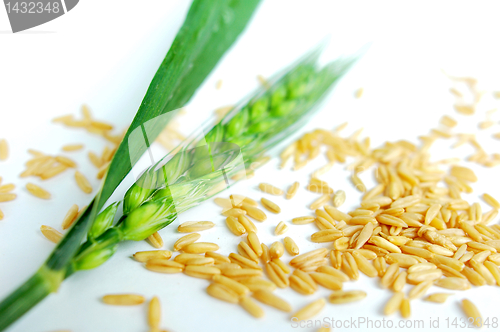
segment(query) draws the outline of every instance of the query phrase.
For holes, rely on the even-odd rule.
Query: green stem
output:
[[[21,286],[0,303],[0,330],[2,331],[37,304],[52,292],[55,292],[64,278],[64,273],[60,271],[54,271],[44,267],[43,267]]]

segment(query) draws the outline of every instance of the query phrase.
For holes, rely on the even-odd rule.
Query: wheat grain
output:
[[[239,282],[229,278],[222,275],[214,275],[213,280],[215,282],[223,285],[227,287],[236,293],[240,296],[245,296],[249,294],[250,293],[250,289],[246,286],[240,283]]]
[[[309,304],[302,308],[298,311],[293,314],[292,317],[297,319],[299,321],[308,319],[315,316],[315,315],[319,314],[326,304],[325,298],[321,298]]]
[[[415,284],[417,284],[424,281],[432,281],[438,279],[442,277],[443,273],[440,269],[428,269],[430,270],[425,270],[409,273],[407,278],[408,282]]]
[[[481,264],[474,259],[470,259],[470,264],[475,271],[485,280],[488,285],[495,285],[496,281],[490,270],[486,268],[483,264]]]
[[[1,139],[0,142],[0,160],[2,161],[7,160],[7,159],[9,155],[9,149],[8,144],[6,140],[7,139]]]
[[[315,218],[311,216],[305,216],[301,217],[297,217],[292,219],[292,223],[297,225],[301,225],[308,224],[314,222]]]
[[[292,308],[289,303],[275,295],[270,291],[265,289],[259,289],[255,291],[254,290],[253,297],[255,298],[259,301],[263,303],[285,312],[291,312]]]
[[[472,323],[477,326],[475,327],[481,328],[483,324],[483,320],[479,311],[475,305],[469,300],[463,298],[462,303],[462,309],[469,319],[472,318]]]
[[[191,233],[180,238],[174,243],[173,247],[175,251],[183,250],[182,249],[183,247],[189,244],[196,242],[201,236],[199,233]]]
[[[216,275],[221,274],[221,272],[218,268],[207,266],[187,265],[184,269],[184,273],[189,276],[198,278],[207,279],[211,279]]]
[[[483,263],[484,265],[489,271],[494,278],[496,282],[497,285],[500,285],[500,268],[494,263],[490,261],[487,261]]]
[[[343,232],[336,229],[326,229],[328,230],[323,230],[312,234],[311,237],[311,241],[317,243],[331,242],[336,240],[344,235]]]
[[[230,261],[239,265],[243,268],[247,268],[260,270],[261,269],[256,261],[251,259],[235,253],[231,253],[229,256]]]
[[[208,221],[187,221],[189,222],[185,222],[178,226],[178,232],[186,233],[203,231],[214,227],[216,225],[212,222]]]
[[[229,216],[237,218],[241,215],[246,215],[247,213],[245,210],[237,208],[232,208],[224,210],[223,210],[221,214],[224,216],[229,217]]]
[[[410,303],[409,299],[405,298],[401,303],[400,309],[402,317],[405,318],[409,318],[411,314],[411,310]]]
[[[70,144],[62,147],[62,150],[68,152],[76,151],[79,150],[83,149],[84,145],[82,144]]]
[[[347,222],[351,220],[352,218],[351,216],[347,214],[340,211],[332,206],[326,205],[324,207],[325,210],[334,220],[339,221],[343,221]]]
[[[91,187],[90,183],[84,175],[78,171],[75,171],[75,179],[78,186],[84,193],[89,194],[93,191],[92,186]]]
[[[448,266],[460,272],[464,268],[464,264],[460,261],[453,258],[440,255],[436,254],[435,253],[432,257],[432,263],[439,264],[443,264]]]
[[[245,242],[241,241],[238,245],[237,250],[240,255],[244,257],[247,257],[257,263],[258,263],[258,259],[259,257],[253,249]],[[260,245],[259,246],[261,249]]]
[[[353,257],[359,270],[369,277],[374,278],[372,277],[377,277],[378,273],[376,269],[362,254],[357,251],[353,251],[352,253],[352,257]]]
[[[324,287],[331,290],[341,290],[342,288],[342,281],[331,274],[319,272],[314,272],[310,274],[310,275],[315,282]]]
[[[300,182],[294,182],[290,187],[287,192],[286,195],[286,199],[292,199],[294,197],[298,190],[300,184],[298,183]]]
[[[217,264],[222,264],[229,263],[231,262],[229,258],[228,257],[218,253],[214,252],[206,252],[205,255],[205,257],[210,257],[214,259],[216,265]]]
[[[245,228],[235,217],[231,216],[230,216],[226,218],[226,224],[231,232],[235,235],[237,236],[241,236],[241,235],[246,233],[246,229]]]
[[[467,279],[454,277],[446,277],[436,280],[434,283],[435,286],[452,290],[466,290],[471,288],[471,286]]]
[[[284,253],[284,247],[282,243],[278,241],[275,241],[269,248],[270,259],[271,258],[280,258]]]
[[[237,281],[247,287],[250,291],[254,293],[260,290],[265,290],[271,292],[275,290],[276,286],[273,282],[256,277],[251,277],[247,278],[242,278]]]
[[[259,307],[255,301],[251,298],[247,296],[244,296],[240,298],[239,303],[244,309],[254,317],[256,318],[260,318],[264,316],[264,312],[262,308]]]
[[[262,250],[261,260],[265,263],[267,263],[271,260],[269,252],[269,248],[264,244],[262,242],[261,246]]]
[[[456,126],[458,122],[449,116],[446,115],[441,118],[440,123],[448,127],[452,128]]]
[[[278,205],[271,201],[265,198],[261,198],[261,202],[264,207],[269,211],[277,214],[281,212],[281,208]]]
[[[148,320],[149,326],[153,329],[158,329],[160,324],[161,318],[161,305],[159,300],[157,296],[153,297],[149,304],[148,316]]]
[[[259,185],[259,189],[263,192],[273,195],[282,195],[283,193],[284,192],[280,189],[270,184],[264,183],[260,183]]]
[[[49,199],[51,198],[51,194],[47,191],[39,186],[32,183],[27,183],[26,185],[26,189],[34,196],[43,199]],[[15,194],[2,194],[5,195],[14,195],[13,197],[15,198]],[[1,193],[0,195],[0,201],[2,201],[1,197],[2,195]]]
[[[163,247],[164,243],[163,240],[158,232],[155,232],[147,238],[147,239],[152,246],[156,248],[160,248]]]
[[[78,205],[74,204],[73,204],[68,211],[65,216],[62,223],[62,229],[64,230],[69,228],[73,223],[76,219],[78,215],[79,209]]]
[[[432,280],[428,280],[419,283],[410,290],[409,295],[410,300],[418,299],[425,295],[429,288],[433,285],[433,281]]]
[[[373,264],[376,269],[377,269],[378,275],[381,279],[383,277],[386,272],[386,262],[384,258],[385,257],[378,257],[374,260]]]
[[[490,195],[486,193],[484,193],[483,196],[482,195],[484,201],[489,205],[495,209],[500,209],[500,203],[494,198]]]
[[[263,250],[260,242],[255,232],[251,231],[249,231],[247,236],[247,240],[251,248],[255,253],[258,257],[261,257],[263,253]]]
[[[446,302],[447,298],[454,294],[446,293],[434,293],[429,295],[424,299],[427,301],[433,302],[436,303],[442,303]]]
[[[133,256],[136,261],[142,262],[146,262],[152,259],[163,259],[167,260],[171,258],[172,254],[172,252],[168,250],[155,250],[151,251],[146,251],[136,252]]]
[[[266,214],[261,210],[260,209],[250,205],[243,203],[242,205],[242,209],[246,211],[248,216],[249,216],[254,219],[261,222],[266,220],[267,218]]]
[[[277,235],[275,236],[282,235],[288,231],[288,226],[282,221],[280,222],[279,222],[275,229],[274,234]]]
[[[321,273],[325,273],[331,275],[335,278],[341,282],[345,282],[350,280],[350,278],[343,272],[342,271],[332,267],[328,266],[320,266],[317,270],[317,272]]]
[[[285,237],[283,241],[284,241],[284,244],[285,248],[290,255],[295,256],[299,254],[299,249],[297,245],[293,239],[289,237]]]
[[[386,315],[390,315],[397,311],[399,309],[404,298],[404,293],[400,292],[396,292],[389,300],[384,307],[383,312]]]
[[[435,269],[437,268],[435,264],[427,262],[423,263],[421,263],[415,264],[409,267],[408,268],[408,273],[413,273],[422,271],[427,270]]]
[[[239,300],[238,294],[233,291],[224,285],[217,283],[212,283],[206,289],[208,294],[213,297],[227,302],[236,304],[240,301]]]
[[[389,266],[381,279],[380,284],[382,288],[389,288],[389,286],[393,284],[394,280],[396,279],[399,272],[399,265],[396,263],[394,263]]]
[[[61,239],[63,235],[59,232],[50,226],[42,225],[40,228],[41,231],[44,236],[50,241],[54,243],[58,243]]]
[[[109,294],[111,295],[107,295],[103,296],[102,301],[107,304],[112,305],[138,305],[144,303],[145,299],[142,295],[130,294]]]
[[[270,280],[274,283],[280,288],[285,288],[289,286],[290,284],[288,277],[286,275],[277,264],[273,262],[270,262],[266,264],[266,271],[268,276]]]

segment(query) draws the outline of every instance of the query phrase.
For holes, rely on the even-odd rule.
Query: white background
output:
[[[353,52],[368,43],[369,51],[340,83],[320,112],[298,135],[316,127],[329,128],[350,120],[346,135],[363,126],[376,146],[387,140],[407,139],[413,141],[437,124],[442,114],[451,114],[461,122],[457,132],[475,132],[491,105],[485,105],[474,118],[454,115],[450,83],[440,69],[459,75],[471,75],[478,78],[483,88],[499,90],[498,2],[322,1],[268,1],[263,2],[247,30],[208,78],[187,107],[188,115],[181,118],[181,130],[195,127],[217,107],[236,102],[258,86],[256,74],[268,76],[292,61],[326,37],[330,38],[330,59],[336,54]],[[63,144],[85,142],[85,151],[70,153],[97,189],[96,170],[85,157],[89,150],[100,152],[106,144],[104,140],[81,131],[68,129],[50,122],[53,117],[69,113],[78,114],[81,103],[89,104],[96,117],[113,123],[120,131],[130,123],[154,74],[182,22],[189,5],[187,1],[149,1],[85,0],[61,18],[25,32],[12,35],[5,11],[0,9],[0,138],[7,138],[12,152],[8,161],[0,163],[0,175],[5,183],[16,183],[18,198],[12,203],[0,203],[6,218],[0,222],[0,298],[4,297],[35,272],[54,247],[40,234],[39,227],[44,224],[59,228],[62,219],[71,204],[86,205],[91,198],[76,187],[71,173],[67,172],[47,182],[17,177],[29,156],[25,150],[32,148],[56,155]],[[266,306],[266,318],[255,320],[239,307],[212,299],[205,292],[207,281],[180,275],[163,275],[150,272],[128,257],[136,251],[151,249],[147,243],[124,243],[111,260],[96,270],[76,274],[63,284],[58,293],[50,296],[8,330],[14,332],[39,332],[68,329],[74,332],[94,331],[147,331],[146,305],[134,307],[111,307],[100,303],[100,297],[109,293],[131,292],[160,297],[163,307],[163,327],[173,331],[315,331],[313,328],[291,329],[288,315]],[[257,183],[270,181],[285,189],[298,177],[303,185],[295,200],[274,199],[285,211],[259,225],[259,238],[268,245],[277,239],[271,232],[279,221],[311,213],[306,207],[318,196],[303,189],[310,173],[326,162],[319,159],[298,173],[277,169],[277,160],[273,160],[252,179],[237,185],[232,191],[258,199],[263,195],[256,190]],[[483,287],[454,295],[444,306],[412,300],[412,319],[423,319],[427,329],[429,317],[440,318],[440,329],[446,329],[445,319],[464,318],[458,303],[465,296],[477,304],[484,318],[498,318],[499,291],[497,287]],[[207,202],[180,216],[177,222],[160,232],[168,249],[180,235],[176,230],[177,223],[192,220],[213,220],[217,228],[202,233],[202,240],[218,242],[224,255],[235,251],[239,240],[229,232],[215,204]],[[319,317],[382,319],[381,308],[391,294],[377,286],[376,281],[362,276],[358,282],[345,283],[345,289],[365,289],[369,295],[363,302],[341,306],[328,305]],[[472,165],[480,179],[469,198],[475,202],[485,190],[500,198],[498,170]],[[344,210],[356,207],[360,196],[347,179],[348,173],[340,164],[324,177],[335,190],[344,188],[348,197]],[[291,226],[288,235],[296,240],[302,252],[315,248],[308,238],[315,226]],[[297,309],[329,292],[323,289],[308,297],[301,296],[289,289],[276,291]],[[466,157],[474,151],[468,146],[451,151],[452,140],[441,141],[433,151],[436,159],[446,156]],[[44,185],[54,196],[50,201],[42,201],[29,195],[24,187],[28,181]],[[491,134],[500,131],[498,125],[477,135],[489,153],[498,152],[499,142],[491,139]],[[114,197],[119,200],[132,180],[128,178]],[[359,100],[353,99],[353,91],[363,86],[366,94]],[[215,90],[215,82],[223,80],[222,90]],[[390,317],[396,324],[402,318],[397,314]],[[362,178],[369,184],[371,175],[367,172]]]

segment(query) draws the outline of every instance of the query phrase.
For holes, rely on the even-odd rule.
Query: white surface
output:
[[[293,60],[328,35],[335,53],[348,53],[371,41],[371,48],[355,68],[343,79],[321,111],[300,133],[317,127],[331,128],[345,121],[351,121],[347,134],[363,126],[375,145],[387,140],[407,139],[416,142],[416,137],[436,125],[443,114],[452,114],[462,122],[457,132],[473,132],[484,117],[484,111],[472,120],[453,113],[449,82],[440,70],[477,77],[485,87],[500,90],[500,75],[496,2],[396,2],[269,1],[262,4],[250,26],[197,93],[187,108],[189,116],[182,117],[181,129],[194,126],[193,119],[204,119],[208,111],[237,101],[257,86],[256,74],[268,76]],[[41,184],[54,195],[47,203],[31,196],[23,188],[28,181],[40,183],[37,179],[21,179],[17,176],[28,157],[26,150],[32,148],[53,154],[59,153],[62,145],[72,142],[85,142],[85,151],[70,153],[97,189],[96,171],[86,158],[87,150],[101,151],[105,144],[103,140],[79,130],[70,130],[49,122],[53,117],[69,113],[78,114],[81,103],[88,103],[98,118],[112,122],[121,130],[130,122],[157,67],[167,51],[189,5],[184,1],[96,1],[86,0],[63,17],[23,33],[12,35],[4,11],[0,9],[0,138],[8,138],[11,150],[9,161],[0,163],[0,174],[6,183],[15,182],[18,200],[0,205],[6,216],[0,223],[0,298],[4,297],[32,274],[42,263],[54,246],[39,233],[40,224],[46,224],[58,228],[67,209],[74,203],[85,206],[92,196],[80,193],[69,172]],[[182,275],[165,275],[149,272],[128,257],[136,251],[150,249],[148,243],[124,243],[111,260],[96,270],[78,273],[64,283],[58,293],[50,296],[8,330],[14,332],[39,332],[66,329],[76,332],[93,331],[146,331],[146,306],[114,307],[101,304],[98,298],[107,293],[131,292],[160,297],[163,307],[163,327],[173,331],[314,331],[314,328],[295,329],[290,326],[289,315],[267,307],[265,319],[255,320],[240,308],[211,298],[204,292],[207,282]],[[411,319],[423,319],[427,330],[430,317],[440,317],[440,329],[446,330],[446,318],[464,318],[457,303],[465,296],[477,304],[484,318],[498,317],[499,291],[497,287],[482,287],[454,295],[444,306],[413,300]],[[227,230],[215,204],[207,202],[180,216],[177,222],[160,232],[169,249],[180,235],[176,231],[177,223],[191,220],[212,220],[218,224],[217,228],[202,233],[202,240],[220,243],[222,253],[234,252],[239,240]],[[383,319],[380,308],[392,294],[378,288],[374,281],[362,276],[358,282],[344,284],[346,289],[366,289],[369,295],[363,302],[342,306],[328,305],[319,317]],[[299,172],[278,171],[275,159],[247,182],[238,184],[232,191],[258,199],[262,196],[256,189],[258,182],[271,181],[284,189],[298,177],[304,185],[310,172],[325,164],[320,159]],[[258,225],[260,237],[267,245],[278,239],[271,232],[279,221],[310,213],[306,206],[318,196],[301,189],[295,200],[274,199],[285,211],[278,216],[270,215],[267,221]],[[345,189],[348,197],[344,210],[356,206],[360,196],[347,180],[348,172],[337,164],[325,178],[336,189]],[[486,169],[472,165],[480,178],[470,199],[476,200],[485,190],[500,198],[498,169]],[[315,226],[290,226],[288,235],[297,240],[302,253],[316,247],[308,239]],[[289,289],[276,291],[297,308],[330,292],[323,289],[308,297],[301,296]],[[445,155],[465,157],[473,151],[469,146],[450,151],[451,141],[442,141],[433,151],[438,159]],[[479,139],[489,153],[498,151],[498,142],[491,140],[491,134],[500,130],[496,127],[480,133]],[[365,88],[363,99],[355,100],[352,93],[361,86]],[[223,79],[223,88],[217,92],[214,87],[218,79]],[[396,325],[402,317],[394,315],[388,318]],[[120,198],[126,188],[121,186],[115,197]],[[368,172],[362,178],[370,182]]]

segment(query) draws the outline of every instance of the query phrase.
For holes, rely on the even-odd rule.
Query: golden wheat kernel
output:
[[[284,241],[284,244],[285,248],[290,255],[295,256],[299,254],[299,249],[297,245],[293,239],[289,237],[285,237],[283,241]]]
[[[315,290],[309,286],[306,282],[297,276],[293,274],[288,278],[289,282],[290,288],[302,295],[309,295],[314,294]]]
[[[235,217],[230,216],[226,218],[226,224],[231,232],[235,235],[237,236],[241,236],[242,234],[246,233],[246,229],[245,228]]]
[[[264,183],[260,183],[259,185],[259,189],[264,192],[273,195],[282,195],[283,193],[284,192],[280,189],[270,184]]]
[[[475,305],[469,300],[467,299],[463,299],[462,302],[462,308],[464,312],[467,316],[469,320],[473,320],[471,322],[479,328],[481,328],[483,324],[483,320],[479,311]]]
[[[65,216],[62,223],[62,229],[64,230],[69,228],[73,223],[76,219],[78,215],[79,210],[78,205],[74,204],[73,204],[68,211]]]
[[[285,312],[291,312],[292,308],[290,304],[277,296],[270,291],[265,289],[257,289],[259,290],[253,292],[253,297],[257,299],[259,301],[263,303],[268,305]]]
[[[259,257],[249,244],[243,241],[242,241],[238,244],[237,249],[238,253],[242,256],[250,259],[258,263],[258,259]]]
[[[249,268],[254,269],[261,270],[261,268],[258,264],[257,261],[250,258],[248,258],[240,254],[232,253],[229,255],[229,259],[230,259],[232,263],[235,263],[239,265],[243,268]]]
[[[238,221],[245,229],[247,233],[248,233],[252,232],[257,233],[258,230],[254,223],[248,218],[244,215],[239,215],[238,217]]]
[[[434,293],[429,295],[424,299],[427,301],[438,303],[442,303],[446,302],[447,298],[454,294],[448,293]]]
[[[168,250],[154,250],[152,251],[144,251],[136,252],[133,256],[136,261],[142,262],[146,262],[151,259],[156,258],[167,259],[167,260],[171,258],[172,254],[172,252]]]
[[[275,241],[269,248],[270,259],[271,258],[280,258],[284,253],[284,247],[282,243],[278,241]]]
[[[275,290],[276,286],[273,282],[256,277],[250,277],[248,278],[239,278],[238,282],[246,286],[250,291],[254,293],[259,290],[265,290],[271,292]]]
[[[74,151],[80,150],[85,146],[82,144],[70,144],[62,147],[62,150],[65,151],[69,152]]]
[[[290,199],[294,197],[298,190],[300,184],[298,183],[300,182],[294,182],[290,187],[287,192],[286,195],[286,199]]]
[[[26,189],[33,195],[36,197],[43,199],[49,199],[51,198],[51,194],[47,191],[39,186],[32,183],[27,183],[26,185]],[[2,194],[5,195],[14,195],[15,198],[15,194]]]
[[[164,243],[163,240],[158,232],[155,232],[147,238],[148,242],[154,247],[157,248],[162,248]]]
[[[75,179],[77,184],[82,191],[87,194],[90,194],[92,191],[93,190],[91,185],[87,178],[80,172],[79,171],[75,171]]]
[[[404,298],[404,293],[400,292],[396,292],[389,300],[386,304],[382,312],[386,315],[390,315],[397,311],[399,309]]]
[[[235,208],[231,207],[231,208],[223,210],[221,213],[223,216],[228,217],[230,216],[238,218],[241,215],[245,215],[248,213],[244,210],[239,208]]]
[[[471,288],[471,285],[467,279],[455,277],[446,277],[436,280],[434,283],[435,286],[452,290],[466,290]]]
[[[187,265],[184,269],[184,273],[187,275],[198,278],[205,279],[209,279],[207,280],[213,279],[213,276],[216,275],[221,274],[221,271],[219,269],[212,266]]]
[[[246,211],[248,216],[256,220],[261,222],[266,220],[267,219],[267,215],[260,209],[254,206],[249,205],[245,203],[242,204],[242,209]]]
[[[312,234],[311,237],[311,241],[317,243],[332,242],[341,237],[344,235],[342,231],[335,229],[326,229],[328,230],[323,230]]]
[[[399,272],[399,265],[396,263],[392,263],[386,270],[380,282],[382,288],[388,288],[394,281],[396,279]]]
[[[310,275],[315,282],[324,287],[331,290],[341,290],[342,288],[342,281],[334,276],[330,274],[318,272],[312,272],[314,273],[310,273]]]
[[[266,271],[268,276],[270,280],[276,284],[278,288],[287,288],[290,284],[289,280],[287,276],[279,266],[275,263],[271,261],[271,262],[267,263],[266,266]]]
[[[104,295],[102,299],[104,303],[112,305],[135,305],[142,304],[145,300],[144,296],[133,294],[112,294],[108,295]]]
[[[294,314],[291,316],[295,318],[299,321],[311,318],[318,314],[323,309],[326,304],[325,298],[321,298],[307,305],[298,311]]]
[[[279,213],[281,212],[281,208],[278,205],[271,201],[265,198],[261,198],[261,202],[264,207],[269,211],[275,213]]]
[[[40,228],[40,229],[42,233],[48,240],[52,242],[57,243],[59,242],[63,235],[59,232],[50,226],[42,225]]]
[[[410,300],[417,299],[418,299],[425,295],[425,294],[429,288],[433,285],[433,281],[432,280],[428,280],[419,283],[410,290],[409,295]]]
[[[265,313],[264,312],[262,308],[251,298],[247,296],[244,296],[240,298],[239,303],[245,310],[255,318],[259,318],[263,317]]]
[[[234,303],[235,304],[239,302],[239,297],[237,293],[236,293],[226,286],[222,284],[216,283],[211,283],[206,289],[208,294],[213,297],[230,303]]]
[[[282,221],[280,222],[279,222],[275,229],[274,234],[278,236],[279,235],[281,235],[287,232],[288,230],[288,226]]]
[[[154,329],[160,328],[159,327],[161,319],[161,305],[159,300],[156,296],[150,301],[149,305],[148,316],[148,322],[150,327]]]

